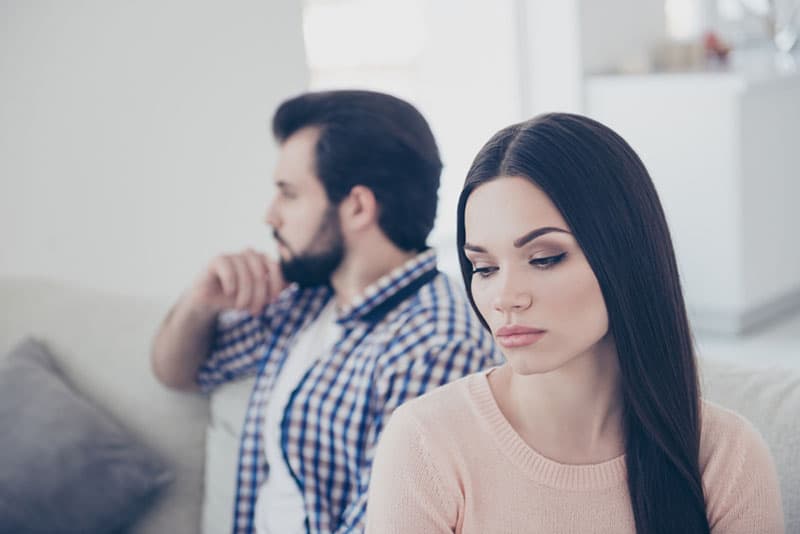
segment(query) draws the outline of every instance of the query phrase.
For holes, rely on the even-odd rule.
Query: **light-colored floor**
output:
[[[695,334],[699,357],[736,362],[747,366],[760,367],[786,367],[800,370],[800,312],[794,314],[774,322],[755,331],[738,337],[716,335],[699,332]]]

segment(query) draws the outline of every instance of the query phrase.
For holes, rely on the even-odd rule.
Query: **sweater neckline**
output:
[[[491,368],[471,376],[468,385],[469,393],[480,417],[486,424],[500,450],[529,478],[538,483],[557,489],[580,491],[598,490],[614,487],[626,482],[626,460],[624,454],[597,464],[563,464],[547,458],[529,446],[515,430],[500,409],[490,387],[488,376],[495,368]]]

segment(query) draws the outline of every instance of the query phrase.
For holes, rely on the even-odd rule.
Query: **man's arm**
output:
[[[169,388],[190,391],[199,389],[195,379],[198,370],[208,357],[212,349],[218,314],[227,309],[248,311],[255,316],[278,296],[286,284],[282,277],[279,265],[262,254],[249,249],[238,254],[222,255],[213,259],[199,278],[172,308],[162,323],[154,340],[151,355],[151,365],[156,378]]]

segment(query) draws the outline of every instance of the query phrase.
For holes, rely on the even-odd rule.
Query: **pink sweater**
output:
[[[457,381],[403,405],[395,411],[382,436],[373,467],[368,505],[367,534],[430,534],[449,533],[480,534],[545,533],[636,533],[627,485],[624,455],[597,465],[564,465],[543,457],[525,443],[502,414],[492,394],[485,371]],[[700,462],[710,526],[713,534],[772,534],[784,532],[777,473],[765,442],[748,422],[734,413],[705,401],[702,405],[702,424]]]

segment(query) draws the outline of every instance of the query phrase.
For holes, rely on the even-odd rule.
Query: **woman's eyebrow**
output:
[[[570,233],[566,230],[560,228],[552,227],[542,227],[527,233],[518,239],[514,240],[513,244],[515,248],[519,248],[523,246],[533,240],[545,234],[553,232]]]
[[[543,227],[532,231],[517,239],[513,242],[514,248],[519,248],[533,240],[547,233],[556,232],[570,234],[570,232],[561,228],[551,227]],[[478,253],[487,253],[488,251],[483,247],[477,245],[473,245],[469,243],[465,243],[462,248],[466,251],[470,251]]]

